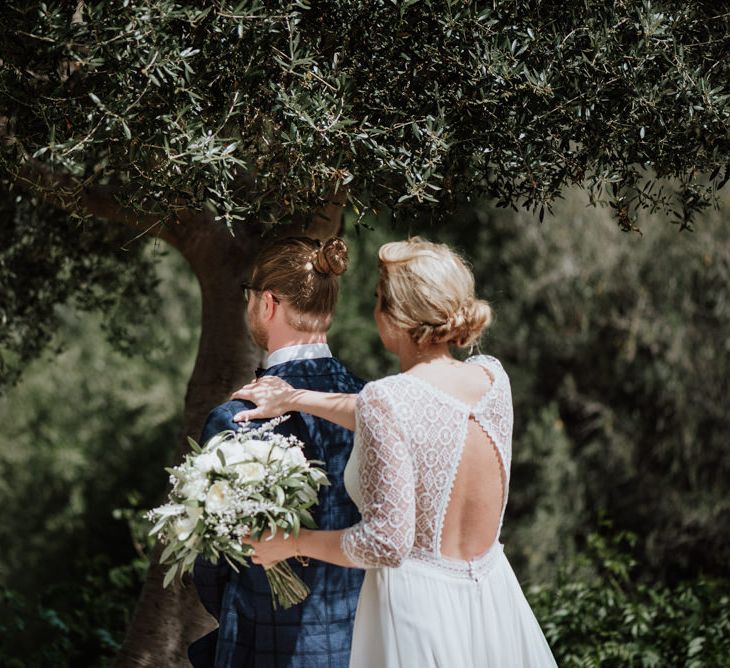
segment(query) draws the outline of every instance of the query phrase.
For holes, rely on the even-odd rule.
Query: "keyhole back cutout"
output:
[[[484,554],[498,537],[505,497],[506,472],[496,444],[470,413],[465,430],[465,437],[444,515],[439,543],[441,556],[463,560],[469,560]]]

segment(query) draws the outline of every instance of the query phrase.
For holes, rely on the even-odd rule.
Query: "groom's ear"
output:
[[[279,305],[278,300],[276,300],[270,291],[263,291],[261,295],[263,303],[263,313],[261,314],[265,321],[273,318]]]

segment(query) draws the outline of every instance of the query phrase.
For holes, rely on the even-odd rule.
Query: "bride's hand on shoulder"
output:
[[[291,410],[290,405],[295,389],[285,381],[275,376],[263,376],[244,386],[232,394],[230,398],[250,401],[255,404],[256,408],[239,412],[233,418],[235,422],[242,422],[254,419],[272,418],[280,416]]]

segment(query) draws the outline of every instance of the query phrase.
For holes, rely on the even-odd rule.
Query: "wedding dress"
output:
[[[502,505],[498,523],[501,530],[509,482],[513,414],[509,380],[499,361],[489,356],[475,356],[466,362],[482,366],[492,382],[480,401],[470,406],[412,374],[398,374],[367,384],[357,399],[355,444],[345,472],[345,487],[362,514],[362,521],[344,533],[341,547],[353,563],[367,570],[357,607],[350,668],[540,668],[556,665],[548,645],[504,553],[498,535],[487,552],[466,562],[441,554],[442,531],[471,418],[485,432],[484,447],[494,447],[502,470]]]

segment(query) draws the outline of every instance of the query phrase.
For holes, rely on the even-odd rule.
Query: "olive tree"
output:
[[[564,3],[534,0],[415,0],[327,1],[227,0],[9,1],[0,8],[0,207],[4,215],[0,229],[0,369],[7,384],[53,339],[55,305],[69,301],[110,313],[109,335],[133,353],[137,346],[128,327],[154,311],[154,284],[143,240],[157,239],[183,254],[198,279],[202,295],[202,328],[198,355],[185,398],[183,435],[197,435],[207,410],[250,374],[256,355],[247,338],[238,284],[264,236],[285,231],[325,236],[338,232],[343,206],[351,207],[360,223],[371,213],[444,221],[465,199],[488,197],[500,206],[525,207],[541,218],[568,185],[581,185],[592,204],[613,207],[619,226],[630,231],[640,209],[662,210],[687,228],[728,179],[728,15],[711,2],[632,1]],[[174,665],[183,662],[185,644],[209,625],[189,589],[161,590],[159,569],[152,566],[118,665]]]

